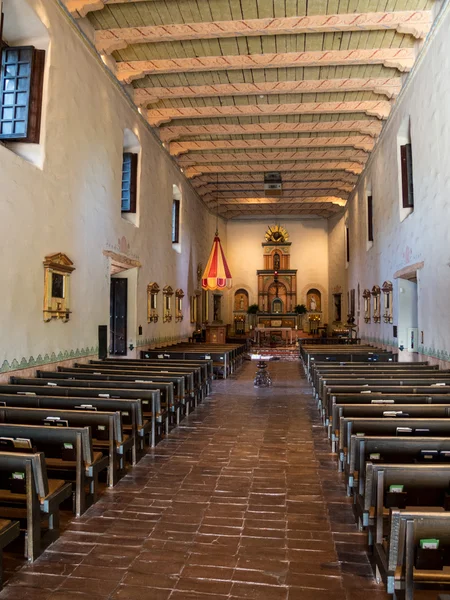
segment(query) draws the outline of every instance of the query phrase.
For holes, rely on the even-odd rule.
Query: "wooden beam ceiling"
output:
[[[238,162],[238,163],[255,161],[262,163],[269,161],[324,161],[350,161],[365,164],[368,158],[368,153],[360,150],[336,149],[337,150],[313,151],[296,151],[244,152],[230,153],[224,152],[200,154],[190,154],[182,156],[178,159],[178,163],[183,167],[191,166],[196,164],[201,165],[205,163],[229,163]]]
[[[284,35],[337,32],[393,30],[420,38],[425,37],[431,27],[431,11],[399,11],[390,13],[382,12],[376,13],[323,15],[282,18],[271,18],[209,22],[109,29],[96,31],[95,42],[98,51],[108,53],[125,48],[130,44],[158,43],[191,40],[217,39],[275,35]]]
[[[264,191],[259,191],[240,192],[234,191],[232,192],[211,192],[202,196],[203,200],[208,203],[216,203],[223,204],[244,202],[250,199],[257,200],[268,200],[272,198],[266,197]],[[349,194],[333,187],[319,190],[293,190],[289,191],[283,190],[282,198],[278,199],[284,202],[288,199],[303,199],[307,198],[311,201],[325,196],[330,197],[330,196],[341,199],[345,202]]]
[[[158,128],[160,139],[203,199],[212,206],[218,201],[221,215],[225,218],[254,217],[284,214],[330,216],[341,210],[360,175],[418,54],[419,44],[427,35],[432,24],[433,0],[359,0],[355,2],[265,2],[259,0],[101,0],[62,0],[73,17],[87,17],[95,31],[94,43],[109,67],[151,125]],[[281,171],[283,183],[282,197],[275,199],[264,197],[264,172]],[[323,14],[314,14],[320,7]]]
[[[208,141],[172,142],[169,147],[170,155],[177,156],[190,152],[194,156],[199,156],[194,152],[199,152],[219,150],[238,150],[236,149],[255,150],[273,149],[284,148],[311,148],[350,147],[368,152],[373,149],[375,142],[371,136],[322,137],[308,138],[244,139],[231,139]]]
[[[264,194],[264,185],[262,180],[257,183],[248,182],[246,183],[225,183],[221,180],[219,183],[215,182],[206,183],[197,189],[198,195],[215,194],[221,195],[232,193],[240,196],[244,196],[248,193],[258,197]],[[316,181],[306,182],[302,181],[296,182],[283,183],[283,194],[287,197],[291,196],[298,191],[313,191],[324,190],[332,188],[341,192],[351,192],[353,188],[352,184],[339,181]]]
[[[204,118],[271,116],[280,115],[326,114],[339,113],[346,114],[363,113],[369,116],[374,116],[380,119],[387,119],[391,109],[391,104],[387,101],[361,101],[357,102],[322,102],[287,104],[261,104],[230,106],[217,106],[151,109],[147,111],[147,121],[154,126],[159,126],[164,123],[179,119],[191,119]]]
[[[376,49],[361,49],[259,54],[245,55],[211,56],[204,56],[192,58],[172,58],[148,60],[122,61],[116,64],[116,75],[119,81],[128,84],[147,75],[178,73],[197,73],[209,71],[224,71],[302,67],[356,66],[365,65],[381,65],[403,72],[410,72],[416,57],[416,50],[412,48],[380,48]]]
[[[360,120],[324,121],[316,121],[303,123],[295,122],[265,122],[248,124],[228,125],[219,124],[215,125],[194,125],[165,127],[159,130],[160,139],[164,142],[169,142],[183,137],[202,136],[224,136],[229,137],[234,136],[268,134],[279,135],[297,133],[348,133],[355,132],[375,137],[381,133],[382,123],[376,120],[358,119]]]
[[[358,175],[362,172],[363,168],[359,163],[347,161],[312,162],[308,163],[294,162],[276,162],[264,164],[248,164],[242,163],[234,164],[198,165],[184,169],[184,172],[187,178],[193,178],[199,175],[207,173],[238,173],[253,172],[294,171],[343,171],[351,174]]]
[[[302,94],[363,92],[371,92],[379,95],[383,95],[390,99],[396,97],[401,90],[401,77],[393,77],[391,78],[368,78],[289,81],[263,82],[204,85],[173,87],[139,87],[134,90],[134,101],[139,106],[145,107],[163,100],[206,97],[249,96],[261,95]]]
[[[303,172],[287,171],[283,173],[283,181],[284,185],[297,182],[307,183],[328,181],[346,183],[352,185],[352,190],[357,180],[357,176],[353,174],[342,171],[335,171],[325,172],[321,171]],[[199,188],[205,185],[240,184],[257,183],[263,185],[263,177],[262,173],[247,172],[243,174],[238,173],[228,174],[222,174],[219,178],[217,174],[210,174],[206,173],[192,180],[192,184],[194,188]]]

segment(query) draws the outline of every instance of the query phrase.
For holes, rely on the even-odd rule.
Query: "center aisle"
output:
[[[34,565],[23,569],[11,579],[1,594],[0,599],[61,600],[207,600],[226,598],[257,600],[366,600],[384,600],[390,597],[375,583],[364,547],[364,535],[357,532],[350,504],[336,470],[336,464],[318,418],[310,387],[302,376],[299,362],[269,362],[273,383],[272,389],[256,390],[253,386],[255,363],[246,363],[236,377],[214,383],[214,394],[160,444],[148,453],[124,479],[81,518],[70,523],[64,534]]]

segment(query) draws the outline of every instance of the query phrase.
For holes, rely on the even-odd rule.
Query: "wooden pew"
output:
[[[57,380],[60,385],[71,385],[72,381],[82,382],[75,384],[84,387],[90,387],[94,381],[96,386],[102,387],[104,382],[119,382],[122,386],[125,382],[136,383],[146,382],[145,389],[159,390],[160,394],[160,409],[156,414],[156,422],[163,427],[165,431],[168,430],[169,414],[175,415],[175,419],[178,423],[180,411],[180,402],[174,391],[175,387],[184,389],[184,380],[180,378],[174,379],[177,384],[181,381],[183,385],[175,386],[173,381],[159,381],[160,377],[142,375],[124,374],[114,371],[93,370],[88,367],[84,369],[79,368],[54,372],[48,371],[39,371],[39,378],[49,381]],[[151,412],[148,408],[148,404],[144,403],[144,416],[150,416]]]
[[[122,432],[120,438],[117,442],[118,466],[120,476],[125,470],[125,461],[128,453],[133,454],[133,448],[136,443],[137,429],[139,399],[124,399],[84,398],[49,395],[41,395],[35,392],[20,392],[16,394],[8,394],[0,393],[0,404],[12,407],[44,409],[51,412],[55,410],[72,410],[78,414],[85,411],[80,411],[76,407],[80,406],[80,402],[88,406],[92,406],[94,410],[86,410],[90,415],[94,413],[98,415],[105,412],[119,413],[122,431],[124,421],[131,423],[132,429],[130,435]],[[94,447],[104,450],[104,444],[96,439]],[[38,391],[48,392],[47,388],[38,388]],[[109,483],[115,484],[118,478]]]
[[[369,528],[369,546],[373,546],[373,541],[382,544],[386,520],[392,507],[400,508],[418,506],[439,506],[444,507],[446,494],[450,487],[450,464],[395,464],[372,462],[368,461],[366,465],[365,476],[364,495],[357,494],[355,510],[361,526]],[[391,485],[404,485],[407,498],[399,497],[402,503],[395,505],[395,497],[392,493],[389,498],[391,506],[386,508],[386,499]]]
[[[365,475],[366,463],[370,460],[370,456],[374,454],[380,454],[384,462],[392,463],[435,462],[433,458],[420,460],[421,451],[450,451],[450,439],[446,437],[442,438],[427,437],[368,436],[360,437],[353,435],[351,438],[348,455],[348,468],[346,472],[347,494],[352,495],[353,491],[362,495],[364,494]],[[431,453],[424,456],[432,456]]]
[[[59,368],[58,372],[65,374],[65,378],[72,377],[80,373],[90,373],[94,375],[117,376],[110,381],[120,381],[119,376],[124,381],[129,381],[133,383],[140,383],[145,381],[149,384],[147,389],[161,390],[161,408],[163,408],[163,403],[169,404],[165,408],[170,412],[179,414],[179,407],[184,405],[189,413],[190,403],[194,404],[195,398],[195,389],[193,378],[186,373],[164,370],[153,370],[141,368],[133,368],[130,366],[121,367],[120,365],[94,365],[80,364],[75,367]],[[164,384],[173,383],[173,394],[169,394],[169,397],[164,397]],[[47,379],[53,375],[53,372],[37,371],[39,377]]]
[[[438,365],[430,365],[425,362],[386,362],[380,363],[376,362],[358,363],[344,363],[346,362],[336,363],[313,362],[311,366],[311,381],[316,388],[316,381],[319,375],[325,375],[331,373],[353,374],[362,373],[371,373],[384,372],[389,373],[399,371],[407,371],[409,370],[420,371],[424,370],[428,372],[434,371],[438,371]]]
[[[414,555],[420,539],[438,538],[447,549],[450,545],[450,513],[443,510],[417,509],[391,509],[389,534],[388,538],[384,544],[375,544],[374,555],[377,577],[386,584],[387,592],[394,595],[394,599],[401,597],[407,600],[413,600],[414,589],[415,583],[441,585],[450,583],[449,571],[439,571],[414,568]]]
[[[349,394],[347,395],[359,394],[362,396],[368,396],[377,394],[387,396],[403,394],[410,395],[415,394],[423,396],[436,395],[445,395],[450,393],[450,386],[438,386],[434,384],[425,385],[413,384],[400,385],[400,382],[390,382],[389,384],[367,385],[358,385],[324,386],[323,396],[324,400],[320,408],[324,424],[324,426],[332,413],[333,397],[339,394]]]
[[[323,399],[324,391],[325,386],[350,385],[377,385],[381,382],[396,385],[404,383],[406,385],[434,384],[439,382],[450,383],[450,371],[438,371],[426,372],[414,370],[391,373],[371,373],[370,375],[362,374],[349,374],[324,376],[320,377],[316,389],[316,397]]]
[[[93,450],[91,431],[89,427],[60,427],[40,425],[12,424],[0,423],[0,438],[21,438],[30,439],[37,452],[44,452],[47,469],[59,473],[67,473],[73,476],[75,487],[75,494],[74,511],[77,517],[84,513],[88,506],[88,501],[95,502],[98,496],[98,476],[100,472],[108,467],[108,458],[101,453]],[[70,457],[64,457],[62,449],[65,444],[71,446]],[[85,492],[88,485],[89,492]]]
[[[400,437],[450,437],[450,419],[446,417],[438,418],[429,418],[425,420],[422,418],[381,417],[383,418],[349,417],[342,417],[340,421],[340,431],[338,451],[341,464],[339,471],[343,470],[344,464],[347,460],[349,456],[348,450],[353,435],[362,435],[386,437],[392,437],[397,435],[397,428],[404,428],[412,429],[412,432]],[[420,430],[429,430],[422,433]]]
[[[179,349],[175,350],[164,348],[163,352],[157,350],[145,351],[145,358],[156,359],[163,354],[165,358],[177,360],[194,360],[198,359],[203,360],[212,360],[214,372],[217,375],[222,375],[225,379],[233,372],[235,363],[230,350],[223,350],[216,347],[215,349],[191,350],[187,350]]]
[[[173,365],[166,363],[156,362],[156,364],[147,364],[147,362],[141,361],[122,360],[121,362],[105,361],[92,362],[88,365],[81,363],[75,363],[75,368],[81,368],[92,367],[107,370],[114,370],[136,372],[145,372],[161,376],[168,375],[182,375],[187,376],[186,383],[186,388],[195,402],[201,401],[202,393],[202,384],[203,372],[201,366],[197,366],[182,364]]]
[[[348,406],[350,411],[353,405],[379,406],[386,410],[403,410],[403,405],[419,405],[423,404],[432,405],[443,405],[450,404],[450,393],[434,394],[427,395],[421,394],[385,394],[381,393],[361,394],[334,394],[331,399],[331,405],[330,416],[325,420],[324,424],[328,429],[328,434],[331,438],[333,430],[338,428],[339,411],[341,406]]]
[[[0,519],[0,589],[2,589],[3,579],[3,551],[6,546],[19,537],[20,533],[20,523],[17,521],[13,521],[6,519]]]
[[[175,369],[178,367],[185,368],[192,368],[199,371],[200,387],[201,395],[200,400],[206,398],[210,393],[213,376],[213,360],[197,360],[199,361],[160,359],[144,359],[127,359],[127,364],[143,367],[155,368],[156,367],[163,368],[167,367]],[[93,360],[89,361],[88,365],[105,366],[107,369],[109,364],[118,365],[124,362],[117,359],[106,359],[102,361],[97,361]]]
[[[154,397],[152,393],[144,390],[116,390],[111,393],[111,389],[105,388],[83,388],[73,386],[69,387],[61,385],[49,387],[43,379],[30,380],[37,383],[30,385],[17,384],[11,385],[0,385],[0,402],[5,400],[8,406],[16,396],[22,399],[14,405],[48,408],[75,408],[81,404],[91,405],[101,410],[120,410],[124,430],[130,431],[132,460],[132,465],[136,464],[139,447],[139,436],[144,434],[146,425],[142,410],[142,398],[150,403]],[[156,433],[152,430],[152,436]]]
[[[373,363],[371,368],[361,368],[356,369],[351,367],[319,368],[314,369],[311,374],[311,382],[316,394],[320,389],[320,382],[324,379],[332,379],[336,377],[340,378],[345,376],[358,378],[365,377],[369,378],[381,375],[392,376],[411,373],[411,372],[423,374],[424,373],[437,375],[438,370],[427,365],[416,366],[411,364],[401,368],[401,363]]]
[[[129,436],[123,434],[121,414],[119,411],[111,412],[92,410],[81,410],[38,408],[19,406],[10,406],[11,401],[4,401],[5,406],[0,406],[0,423],[6,423],[32,425],[41,425],[50,418],[55,417],[61,421],[66,421],[70,427],[90,427],[92,432],[92,441],[94,450],[106,451],[109,460],[108,473],[108,486],[113,487],[119,478],[120,471],[118,458],[131,448],[131,443],[126,441]],[[94,489],[94,501],[98,498]],[[16,399],[20,403],[21,395]]]
[[[161,364],[161,360],[165,363],[174,365],[181,364],[199,366],[202,368],[204,379],[206,383],[205,397],[209,395],[211,390],[211,385],[214,375],[214,371],[213,360],[200,360],[202,359],[194,360],[173,360],[166,358],[164,354],[159,355],[157,359],[151,359],[144,350],[140,352],[141,359],[135,359],[146,364]],[[107,363],[114,359],[107,358],[103,361]]]
[[[20,472],[25,473],[25,493],[14,493],[7,489],[0,489],[0,517],[26,519],[26,556],[29,562],[33,562],[41,553],[41,524],[42,520],[48,520],[48,524],[50,536],[53,542],[59,535],[59,512],[61,503],[72,495],[72,485],[61,480],[48,479],[44,453],[31,454],[27,453],[0,452],[0,472],[8,474]]]
[[[375,404],[337,404],[333,406],[333,423],[335,424],[329,436],[331,440],[332,450],[333,453],[337,451],[337,445],[340,435],[340,419],[344,417],[348,418],[352,417],[359,418],[384,418],[390,416],[395,416],[390,413],[396,412],[395,417],[401,418],[402,414],[414,418],[422,418],[420,419],[450,417],[450,396],[445,404],[440,404],[438,396],[437,404],[432,404],[422,403],[393,405]]]

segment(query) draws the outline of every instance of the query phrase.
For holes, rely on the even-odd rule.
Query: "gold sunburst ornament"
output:
[[[279,225],[275,225],[273,226],[269,226],[265,234],[266,242],[279,243],[284,243],[288,241],[289,235],[287,231],[283,226]]]

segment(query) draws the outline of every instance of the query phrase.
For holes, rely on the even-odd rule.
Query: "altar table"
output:
[[[293,329],[288,327],[255,327],[256,339],[256,343],[259,344],[261,343],[261,333],[281,332],[283,337],[287,345],[288,337],[289,333],[289,340],[291,345],[293,342],[293,337],[292,333]]]

